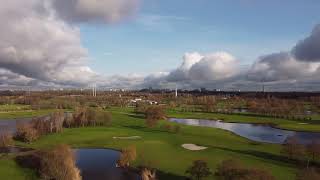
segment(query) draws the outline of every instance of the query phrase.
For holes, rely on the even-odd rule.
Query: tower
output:
[[[175,91],[175,96],[177,99],[178,95],[178,91],[177,86],[176,84]]]

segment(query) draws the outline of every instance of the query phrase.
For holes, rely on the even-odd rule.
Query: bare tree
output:
[[[136,151],[136,147],[134,146],[129,146],[129,147],[122,149],[120,157],[117,163],[117,165],[123,168],[126,168],[130,166],[130,162],[131,162],[135,160],[137,155]]]
[[[318,141],[312,141],[312,143],[307,145],[306,148],[306,150],[308,154],[311,158],[313,161],[318,158],[320,157],[320,142]]]
[[[287,138],[282,146],[282,151],[280,152],[287,156],[291,159],[301,159],[303,156],[305,152],[305,149],[303,145],[299,143],[297,137],[293,136]]]
[[[73,150],[67,145],[58,145],[52,150],[40,152],[41,162],[40,172],[43,179],[52,180],[50,179],[63,180],[81,180],[80,172],[78,168],[76,167],[75,162],[75,156]]]

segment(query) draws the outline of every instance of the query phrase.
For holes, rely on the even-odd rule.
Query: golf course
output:
[[[132,166],[137,167],[141,165],[147,165],[157,169],[157,175],[159,179],[185,179],[187,176],[185,172],[195,159],[205,160],[212,171],[215,171],[218,164],[227,159],[237,159],[249,167],[253,167],[268,170],[277,180],[287,180],[294,179],[299,168],[294,162],[287,161],[285,157],[281,152],[281,145],[254,142],[236,135],[228,131],[207,127],[198,127],[183,125],[179,125],[181,129],[177,132],[169,131],[163,127],[167,125],[177,126],[177,124],[162,119],[155,127],[150,128],[145,125],[145,119],[143,115],[134,112],[134,108],[110,108],[106,110],[112,114],[112,122],[109,126],[70,128],[64,128],[62,132],[43,136],[31,143],[24,143],[16,141],[15,145],[21,147],[26,147],[34,149],[46,149],[59,144],[67,144],[74,148],[101,148],[121,150],[122,148],[130,146],[135,146],[137,150],[137,159],[133,162]],[[297,130],[314,131],[320,131],[320,125],[308,125],[296,127],[297,122],[288,120],[270,120],[267,118],[259,118],[256,120],[252,117],[236,115],[222,115],[211,113],[188,113],[171,111],[167,112],[168,117],[187,118],[222,119],[226,121],[239,122],[265,123],[272,122],[282,128]],[[0,179],[10,179],[14,180],[25,179],[36,179],[38,178],[34,171],[17,165],[14,158],[17,154],[1,154],[0,159]],[[207,148],[196,151],[189,150],[182,147],[183,144],[192,144]],[[15,118],[25,117],[25,113],[20,112]],[[138,138],[113,138],[115,137],[140,137]],[[33,112],[34,116],[45,112]],[[214,175],[207,179],[217,178]],[[10,112],[9,118],[14,116]]]

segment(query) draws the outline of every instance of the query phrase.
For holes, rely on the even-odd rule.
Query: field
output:
[[[226,159],[233,158],[239,159],[248,166],[263,168],[269,170],[278,180],[294,179],[296,171],[295,165],[286,163],[280,153],[280,145],[257,143],[252,142],[226,131],[212,128],[182,126],[181,131],[177,134],[168,132],[158,126],[152,129],[145,127],[143,118],[133,113],[132,109],[122,109],[114,108],[110,110],[114,119],[111,127],[76,128],[72,129],[66,129],[61,133],[42,137],[37,141],[31,144],[16,143],[17,145],[35,148],[47,148],[61,143],[70,144],[73,148],[84,147],[110,148],[119,149],[132,145],[137,146],[138,158],[134,164],[136,166],[147,163],[159,169],[158,174],[161,179],[184,179],[186,175],[185,171],[191,164],[193,160],[200,159],[206,160],[212,170],[215,170],[217,164]],[[34,175],[28,170],[22,169],[16,166],[11,155],[0,158],[0,179],[24,179],[24,176],[33,179]],[[186,150],[180,146],[185,143],[192,143],[209,147],[207,150],[197,152]],[[138,140],[125,140],[113,139],[114,136],[140,136],[143,138]],[[200,118],[211,118],[204,115]],[[170,122],[161,121],[161,124]],[[169,114],[173,116],[178,114]],[[190,114],[184,114],[186,117]]]

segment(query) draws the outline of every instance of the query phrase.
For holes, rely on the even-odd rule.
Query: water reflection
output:
[[[116,162],[119,158],[120,152],[108,149],[76,149],[76,166],[80,169],[82,178],[84,180],[107,180],[105,179],[112,180],[139,180],[140,178],[136,173],[130,172],[120,168],[116,168]]]
[[[275,143],[280,144],[284,142],[286,138],[292,136],[296,136],[300,143],[306,144],[310,143],[314,140],[320,140],[320,133],[292,131],[279,129],[266,125],[262,125],[243,123],[230,123],[219,121],[210,120],[194,119],[183,119],[171,118],[170,121],[183,124],[195,126],[212,127],[227,130],[232,132],[238,135],[249,139],[255,141],[260,142]]]

